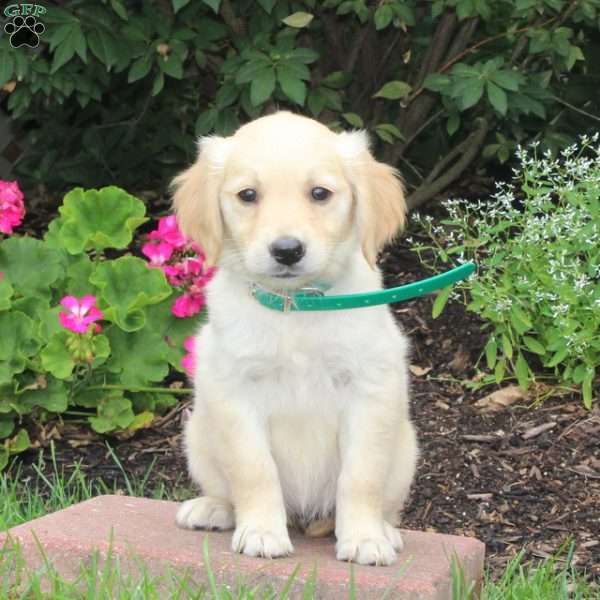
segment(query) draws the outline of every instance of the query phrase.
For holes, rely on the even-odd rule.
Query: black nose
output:
[[[301,241],[293,237],[280,237],[271,244],[269,248],[271,254],[278,263],[288,266],[290,266],[300,261],[305,253],[305,248]]]

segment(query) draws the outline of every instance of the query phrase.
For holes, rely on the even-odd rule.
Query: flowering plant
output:
[[[10,454],[26,449],[30,443],[24,418],[39,420],[57,414],[85,416],[96,432],[122,431],[127,433],[148,425],[156,415],[176,403],[176,395],[190,390],[162,383],[176,372],[191,372],[194,364],[192,335],[203,317],[203,287],[214,271],[205,267],[202,249],[182,237],[173,217],[160,218],[157,229],[149,234],[143,252],[150,262],[126,252],[138,227],[147,221],[144,203],[115,186],[96,190],[75,189],[68,193],[43,239],[13,235],[0,241],[0,470]],[[24,212],[23,197],[15,183],[0,182],[0,222],[16,227]]]
[[[500,382],[513,373],[522,387],[549,370],[560,382],[581,387],[584,404],[591,408],[594,382],[600,362],[600,147],[597,133],[592,138],[582,137],[581,144],[565,148],[556,160],[547,152],[540,157],[534,144],[530,151],[519,149],[517,155],[521,166],[515,170],[515,183],[499,184],[492,205],[455,200],[445,202],[450,217],[436,227],[428,217],[412,216],[424,226],[433,244],[417,244],[413,247],[425,261],[433,253],[433,261],[446,261],[453,257],[474,259],[481,267],[481,273],[458,286],[469,293],[468,309],[477,313],[486,321],[490,332],[485,349],[486,363],[494,373],[483,380]],[[439,313],[448,297],[449,290],[437,297],[433,310]]]
[[[16,181],[8,181],[0,180],[0,232],[7,234],[12,234],[14,228],[21,224],[25,214],[24,197]]]

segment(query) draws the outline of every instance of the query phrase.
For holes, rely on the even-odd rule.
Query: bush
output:
[[[58,218],[51,222],[44,240],[15,235],[0,241],[0,442],[0,469],[4,467],[10,454],[29,448],[29,437],[24,427],[15,432],[26,416],[37,421],[64,414],[85,417],[95,431],[102,433],[113,431],[129,433],[149,424],[155,416],[174,404],[176,394],[185,391],[161,383],[171,374],[183,371],[184,343],[198,325],[203,302],[202,287],[212,274],[212,270],[204,270],[202,250],[182,238],[170,216],[162,220],[141,251],[152,259],[150,264],[127,251],[137,228],[146,221],[144,203],[115,186],[96,190],[74,189],[65,196]],[[5,184],[0,190],[0,223],[5,212],[23,201]]]
[[[499,184],[493,203],[452,200],[445,202],[450,217],[442,222],[445,226],[434,226],[430,217],[412,217],[424,225],[435,245],[417,244],[414,249],[424,258],[427,251],[432,251],[436,260],[448,261],[453,256],[473,259],[481,265],[479,274],[460,285],[468,294],[467,308],[483,318],[490,333],[485,349],[486,365],[495,373],[482,381],[499,383],[508,375],[516,375],[519,385],[526,388],[536,375],[550,370],[559,383],[581,387],[585,406],[591,408],[592,387],[600,361],[600,188],[600,153],[599,134],[590,139],[585,136],[578,147],[573,145],[561,152],[560,159],[553,160],[548,152],[539,157],[536,144],[530,152],[520,149],[517,154],[520,164],[513,184]],[[448,292],[436,300],[436,313],[441,310]]]
[[[179,167],[193,158],[195,136],[211,133],[228,134],[243,122],[282,106],[305,112],[337,128],[366,127],[374,132],[383,159],[401,168],[413,190],[408,204],[419,206],[458,178],[483,153],[487,159],[506,161],[517,144],[536,138],[549,148],[565,147],[576,133],[588,130],[591,113],[598,113],[598,17],[599,0],[499,0],[437,0],[430,2],[411,0],[327,0],[323,2],[278,0],[171,0],[74,0],[50,7],[41,18],[46,27],[39,50],[11,49],[7,35],[0,39],[0,85],[17,128],[26,138],[28,149],[16,166],[19,177],[50,187],[119,185],[128,189],[145,189],[164,184]]]

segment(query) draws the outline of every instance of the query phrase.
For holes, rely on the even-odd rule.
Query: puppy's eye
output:
[[[237,194],[240,199],[245,203],[251,203],[255,202],[257,198],[257,191],[251,188],[247,188],[242,190]]]
[[[314,187],[311,191],[311,195],[314,200],[319,201],[325,201],[331,196],[332,192],[326,188],[320,187]]]

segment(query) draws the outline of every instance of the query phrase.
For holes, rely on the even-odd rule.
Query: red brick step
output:
[[[10,529],[10,537],[19,541],[27,564],[39,568],[44,562],[34,537],[38,539],[52,565],[66,577],[74,577],[82,561],[87,561],[96,549],[104,556],[111,544],[113,555],[119,557],[121,568],[136,571],[140,558],[153,574],[164,572],[167,567],[189,570],[196,580],[207,581],[202,549],[204,537],[208,537],[210,562],[218,582],[235,585],[241,579],[254,585],[262,581],[281,589],[292,572],[300,564],[294,591],[297,596],[317,565],[317,597],[338,600],[347,598],[350,584],[350,565],[335,559],[334,538],[315,539],[291,534],[295,552],[292,557],[272,560],[247,557],[232,552],[230,548],[232,532],[209,532],[180,530],[174,523],[178,503],[122,496],[107,495],[98,497]],[[358,599],[378,599],[389,589],[388,600],[451,600],[450,560],[455,555],[461,563],[467,579],[479,585],[483,574],[484,544],[473,538],[403,530],[405,548],[395,565],[387,567],[353,566]],[[7,536],[0,534],[0,547]]]

